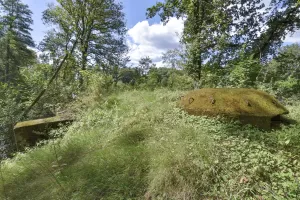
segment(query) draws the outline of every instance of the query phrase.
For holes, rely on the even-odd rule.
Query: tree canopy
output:
[[[201,73],[204,66],[208,67],[215,66],[223,67],[245,54],[250,55],[263,61],[269,58],[269,56],[275,53],[276,49],[281,45],[283,40],[288,33],[292,33],[299,28],[299,20],[297,17],[299,13],[299,4],[294,0],[273,0],[270,5],[266,5],[260,0],[230,0],[232,1],[224,0],[211,1],[201,0],[185,0],[181,1],[173,0],[166,0],[163,2],[159,2],[154,6],[147,9],[147,16],[151,18],[158,14],[163,22],[166,24],[171,17],[185,18],[182,40],[187,47],[188,55],[188,61],[185,69],[197,80],[201,79]]]
[[[42,44],[44,50],[53,50],[53,46],[57,40],[60,41],[62,40],[65,47],[74,42],[75,37],[78,44],[76,51],[75,59],[82,70],[86,69],[90,66],[98,65],[104,68],[110,65],[119,64],[127,49],[124,40],[126,29],[124,18],[123,8],[121,4],[117,3],[113,0],[85,0],[81,1],[69,0],[58,0],[59,5],[55,6],[51,6],[44,12],[43,17],[44,21],[48,24],[53,25],[59,28],[51,31],[45,38]]]
[[[23,4],[20,0],[1,0],[0,3],[0,48],[1,52],[0,59],[0,69],[1,75],[0,80],[4,82],[9,83],[16,82],[19,77],[19,73],[20,67],[24,67],[30,65],[33,61],[35,57],[35,53],[28,47],[35,47],[30,31],[32,31],[31,26],[33,22],[31,17],[32,13],[29,9],[27,5]]]

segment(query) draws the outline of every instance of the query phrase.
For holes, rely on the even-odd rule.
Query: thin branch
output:
[[[33,102],[25,111],[21,117],[26,117],[27,115],[30,111],[36,104],[41,98],[45,93],[49,87],[55,79],[62,68],[65,62],[68,58],[71,54],[72,55],[77,45],[78,41],[77,37],[76,40],[70,52],[67,52],[63,59],[57,68],[54,74],[49,81],[46,88],[42,90],[35,100]]]

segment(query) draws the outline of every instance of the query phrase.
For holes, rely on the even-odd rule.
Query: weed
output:
[[[237,123],[204,117],[190,116],[175,106],[177,99],[183,92],[163,90],[154,91],[133,91],[113,94],[105,99],[101,98],[101,103],[94,103],[78,116],[78,120],[72,125],[67,128],[62,128],[52,134],[56,139],[49,141],[45,144],[18,154],[14,158],[3,161],[1,167],[0,198],[13,200],[22,199],[26,200],[71,199],[75,200],[88,199],[262,199],[299,199],[300,195],[299,173],[300,169],[299,155],[300,149],[300,129],[299,124],[284,126],[280,130],[268,131],[262,131],[250,126],[241,126]],[[291,112],[289,117],[293,119],[300,119],[299,103],[295,102],[288,107]],[[58,139],[54,136],[64,136]]]

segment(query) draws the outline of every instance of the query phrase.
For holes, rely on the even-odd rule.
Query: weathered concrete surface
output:
[[[16,138],[18,145],[20,148],[24,148],[26,146],[34,146],[38,141],[48,139],[49,137],[49,131],[52,129],[58,128],[60,124],[65,124],[73,121],[73,118],[64,116],[55,116],[55,117],[33,120],[28,121],[20,122],[15,125],[14,130]]]
[[[260,128],[269,130],[271,127],[272,121],[276,121],[280,120],[280,116],[284,114],[288,114],[289,112],[285,107],[278,102],[275,98],[268,94],[264,92],[252,89],[245,89],[241,88],[237,89],[233,88],[221,88],[217,89],[206,88],[198,90],[192,91],[181,98],[178,105],[191,115],[219,116],[227,117],[232,119],[236,119],[240,121],[244,124],[251,124]]]

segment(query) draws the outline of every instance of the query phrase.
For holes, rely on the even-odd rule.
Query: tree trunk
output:
[[[202,74],[202,65],[201,52],[200,54],[200,58],[198,58],[198,81],[200,82]]]
[[[5,71],[5,75],[4,82],[7,83],[11,81],[10,78],[10,44],[9,46],[10,41],[9,38],[7,42],[6,53],[7,53],[6,56],[6,60]]]
[[[87,58],[88,44],[87,46],[85,43],[84,48],[82,52],[82,59],[81,64],[82,62],[81,66],[81,69],[84,70],[88,69],[87,68]]]

